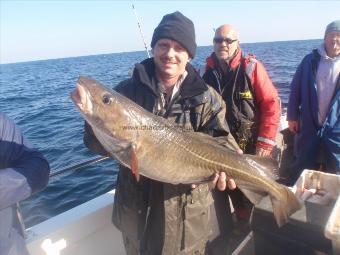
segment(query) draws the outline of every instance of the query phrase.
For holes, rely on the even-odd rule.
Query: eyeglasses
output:
[[[236,40],[237,42],[237,39],[233,39],[220,37],[216,37],[213,39],[214,43],[216,43],[223,44],[221,43],[226,42],[227,44],[231,44],[235,42]]]

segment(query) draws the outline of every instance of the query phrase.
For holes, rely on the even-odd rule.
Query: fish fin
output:
[[[138,182],[140,177],[139,172],[138,165],[138,161],[134,147],[136,147],[132,145],[131,148],[130,153],[131,157],[130,162],[130,167],[132,171],[132,172],[136,178],[136,179]]]
[[[272,203],[274,216],[279,227],[280,227],[288,222],[288,220],[289,216],[301,208],[301,204],[298,199],[295,195],[288,187],[282,186],[281,190],[283,199],[282,200],[278,200],[273,197],[271,197],[271,201]]]
[[[265,172],[267,176],[273,180],[278,180],[280,176],[279,173],[279,167],[278,162],[274,159],[270,157],[260,157],[260,156],[244,154],[244,156],[248,162],[251,161],[253,161],[252,166],[255,162],[256,163],[256,167],[260,169],[264,172]]]
[[[187,132],[186,130],[186,135],[191,137],[194,140],[200,140],[200,142],[204,142],[219,149],[221,148],[225,150],[226,149],[232,151],[230,152],[235,152],[232,146],[229,146],[228,140],[227,136],[225,136],[213,137],[204,133],[200,132]]]
[[[246,187],[238,186],[238,187],[247,198],[254,204],[258,204],[267,194],[266,192],[262,192],[257,190],[247,189]]]

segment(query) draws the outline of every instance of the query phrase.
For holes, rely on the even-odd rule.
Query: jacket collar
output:
[[[314,79],[316,79],[317,70],[321,57],[321,55],[319,53],[317,49],[313,49],[313,54],[312,52],[313,56],[311,61],[313,76],[314,74]],[[316,82],[315,85],[316,87]]]
[[[153,58],[148,58],[150,59],[146,59],[140,63],[136,64],[134,69],[132,78],[134,82],[139,83],[143,85],[148,87],[158,97],[158,85],[155,76],[155,66]],[[189,62],[186,67],[186,70],[188,73],[187,77],[184,80],[179,90],[179,95],[183,98],[188,98],[193,97],[202,93],[208,89],[207,85],[194,68]]]
[[[219,66],[219,62],[217,57],[214,51],[206,60],[206,70],[211,69],[216,69],[220,68]],[[231,69],[236,69],[239,64],[241,63],[242,55],[242,51],[240,47],[238,47],[238,51],[237,53],[230,62],[230,64],[229,64]]]

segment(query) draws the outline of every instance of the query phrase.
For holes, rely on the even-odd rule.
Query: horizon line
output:
[[[133,50],[129,51],[113,52],[107,53],[103,53],[86,55],[70,56],[60,57],[45,59],[39,59],[25,60],[21,60],[14,62],[6,62],[2,63],[0,58],[0,65],[15,64],[21,63],[25,63],[41,61],[58,60],[63,59],[74,58],[87,57],[104,55],[117,54],[126,53],[141,52],[145,52],[145,50]],[[239,43],[242,45],[249,44],[268,43],[286,42],[299,41],[319,40],[324,40],[321,38],[315,38],[313,39],[307,39],[287,40],[283,40],[269,41],[251,42]],[[202,47],[212,47],[212,43],[211,45],[203,45],[197,46],[197,48]]]

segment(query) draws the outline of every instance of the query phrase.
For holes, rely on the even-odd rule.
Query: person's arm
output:
[[[251,78],[255,93],[255,101],[258,106],[259,116],[259,132],[257,140],[256,145],[257,154],[261,156],[269,156],[275,143],[275,138],[278,130],[281,113],[280,103],[277,91],[266,71],[263,65],[260,61],[257,61],[254,71]]]
[[[16,203],[29,197],[32,191],[25,177],[17,172],[10,168],[0,169],[0,211],[3,209],[8,207]]]
[[[5,208],[15,203],[28,197],[32,194],[42,190],[48,183],[50,169],[47,161],[40,152],[33,148],[31,144],[24,138],[19,128],[4,114],[0,112],[0,209]]]
[[[302,66],[302,62],[297,69],[290,86],[291,90],[290,92],[287,110],[287,118],[288,122],[289,130],[294,133],[298,133],[299,131],[299,116],[301,100],[301,92],[300,94],[301,88]]]

